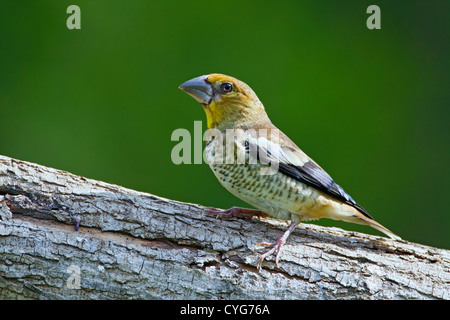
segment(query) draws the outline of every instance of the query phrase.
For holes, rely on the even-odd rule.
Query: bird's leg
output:
[[[260,257],[257,264],[257,269],[259,270],[261,268],[263,260],[268,257],[274,253],[276,254],[275,262],[277,267],[282,246],[284,245],[288,237],[298,224],[298,222],[294,221],[292,221],[290,225],[286,231],[284,232],[282,236],[277,239],[275,243],[271,244],[265,243],[260,243],[256,245],[261,246],[272,247],[270,250],[260,256]]]
[[[255,216],[258,217],[268,217],[269,215],[258,210],[243,208],[237,207],[233,207],[229,209],[225,210],[210,207],[205,211],[209,214],[215,215],[218,217],[226,219],[229,218],[236,217],[247,218],[251,218]]]

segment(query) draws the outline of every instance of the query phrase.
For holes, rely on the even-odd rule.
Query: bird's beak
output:
[[[211,85],[207,79],[208,75],[204,75],[192,79],[185,82],[178,87],[191,96],[200,103],[204,105],[209,105],[211,101],[213,94],[213,90]]]

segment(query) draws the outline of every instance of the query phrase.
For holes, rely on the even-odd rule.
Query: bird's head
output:
[[[247,84],[235,78],[221,74],[210,74],[194,78],[183,83],[179,88],[191,96],[203,105],[207,118],[207,124],[208,128],[216,128],[220,130],[239,127],[245,128],[253,124],[258,121],[266,121],[267,116],[263,106],[254,92]]]

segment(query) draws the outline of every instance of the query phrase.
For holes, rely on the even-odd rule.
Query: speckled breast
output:
[[[319,193],[314,189],[298,181],[279,172],[271,172],[274,174],[268,174],[265,170],[268,166],[258,162],[253,164],[247,156],[244,163],[238,162],[237,155],[233,157],[236,163],[230,163],[230,158],[226,159],[225,151],[221,154],[216,153],[221,150],[217,140],[213,139],[207,145],[205,149],[205,159],[220,182],[226,189],[239,198],[252,205],[256,208],[278,219],[291,219],[293,214],[297,221],[311,219],[308,215],[317,205],[317,200]]]

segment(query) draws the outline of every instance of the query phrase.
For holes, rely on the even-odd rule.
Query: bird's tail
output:
[[[401,238],[379,223],[373,219],[368,216],[364,215],[356,209],[352,207],[345,204],[337,205],[333,206],[333,209],[329,211],[327,217],[332,219],[341,220],[348,222],[364,225],[370,226],[378,230],[386,235],[392,239],[397,240],[401,240]]]
[[[378,230],[388,236],[392,239],[397,240],[401,240],[401,238],[379,223],[373,219],[367,218],[363,216],[364,217],[359,217],[361,220],[365,222],[366,223],[362,223],[370,226]]]

